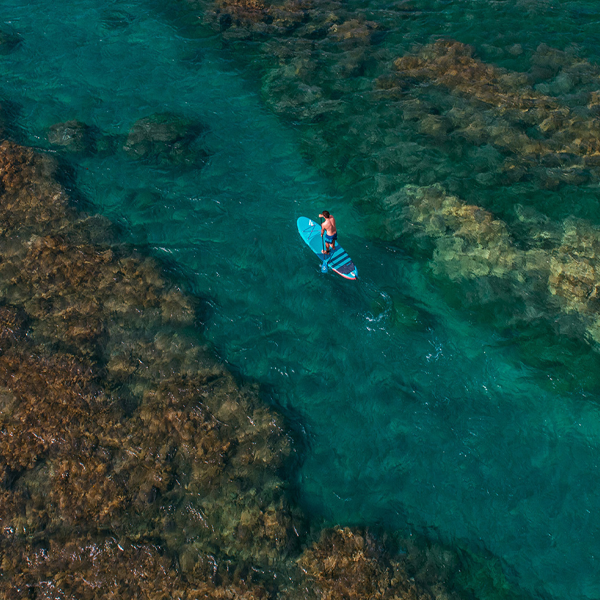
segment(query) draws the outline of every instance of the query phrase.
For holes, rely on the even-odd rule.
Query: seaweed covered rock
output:
[[[562,231],[558,231],[544,216],[517,206],[518,219],[527,227],[530,245],[524,248],[516,244],[505,223],[481,207],[467,204],[455,196],[447,194],[440,186],[406,186],[403,191],[387,197],[384,202],[388,218],[381,233],[388,239],[401,240],[408,233],[410,242],[428,257],[431,270],[436,276],[448,278],[461,285],[474,280],[494,279],[493,301],[519,299],[522,306],[522,317],[516,311],[510,316],[513,323],[520,319],[528,320],[528,314],[558,314],[576,316],[581,324],[580,330],[595,349],[599,349],[600,297],[600,229],[584,221],[568,217],[562,225]],[[481,287],[478,292],[466,285],[461,296],[484,303],[490,301],[490,287]]]
[[[123,149],[128,156],[134,159],[191,167],[202,166],[209,156],[203,143],[203,135],[206,131],[206,127],[202,124],[170,113],[157,113],[136,121],[131,128],[124,144]]]
[[[255,457],[264,432],[257,429],[251,460],[246,459],[245,434],[238,434],[216,419],[199,399],[210,390],[210,377],[197,375],[194,381],[174,377],[161,383],[156,391],[148,390],[139,409],[127,418],[117,398],[109,398],[101,388],[99,373],[80,364],[73,356],[33,356],[10,352],[0,357],[0,383],[2,387],[0,455],[13,481],[12,490],[27,499],[22,507],[3,516],[4,525],[16,531],[48,535],[73,525],[92,532],[105,527],[123,534],[142,526],[170,539],[169,527],[160,514],[162,505],[184,502],[172,517],[183,537],[174,536],[175,547],[192,538],[204,550],[215,544],[228,554],[261,563],[273,562],[291,544],[292,514],[283,504],[281,483],[273,473],[266,478],[262,471],[285,457],[288,445],[277,449],[275,438],[268,442],[269,454],[258,462]],[[240,394],[231,381],[228,388],[231,395]],[[245,527],[249,535],[241,535],[239,527]],[[280,426],[270,436],[281,434]],[[22,508],[28,516],[23,524]],[[198,525],[197,514],[205,515]]]
[[[287,2],[281,3],[265,2],[261,0],[220,0],[207,8],[204,19],[216,29],[222,32],[225,39],[230,40],[263,39],[270,36],[289,34],[301,25],[307,17],[308,2]],[[198,4],[192,0],[189,4]]]
[[[0,306],[0,352],[4,353],[15,343],[22,338],[26,330],[26,325],[23,312],[7,306]]]
[[[475,144],[490,143],[502,151],[514,155],[516,162],[527,167],[527,171],[535,174],[545,188],[555,188],[563,184],[583,184],[599,178],[595,162],[600,149],[597,142],[600,132],[596,119],[587,111],[574,111],[554,96],[568,93],[573,85],[573,78],[581,81],[584,72],[597,79],[597,68],[583,61],[563,60],[559,68],[564,67],[554,84],[553,95],[543,94],[552,90],[543,87],[533,88],[527,75],[506,70],[475,59],[472,47],[453,40],[443,40],[424,47],[416,54],[408,54],[394,61],[395,75],[382,78],[380,85],[387,89],[399,87],[406,92],[415,84],[421,82],[445,88],[449,94],[460,97],[460,104],[448,111],[453,136]],[[506,173],[511,162],[507,161],[501,172]],[[533,159],[540,164],[524,162]],[[524,132],[524,124],[531,129]],[[490,108],[483,110],[482,103]],[[566,81],[572,82],[565,88]]]
[[[63,123],[56,123],[49,128],[47,136],[50,144],[69,152],[80,154],[90,152],[95,144],[95,133],[93,129],[84,123],[76,120],[71,120]]]
[[[114,252],[110,248],[93,246],[81,240],[80,231],[70,232],[61,235],[35,236],[25,244],[15,245],[0,266],[3,281],[0,285],[0,295],[7,301],[14,300],[23,304],[27,313],[36,319],[32,324],[32,334],[40,341],[59,343],[73,351],[96,355],[101,352],[100,346],[110,334],[109,330],[124,326],[127,319],[166,324],[180,324],[191,323],[194,317],[194,309],[189,300],[174,290],[167,288],[153,260]]]
[[[322,532],[320,540],[305,551],[297,562],[306,580],[305,597],[313,597],[330,600],[358,600],[364,598],[406,600],[427,600],[434,597],[426,588],[417,584],[413,578],[408,576],[404,566],[398,562],[390,561],[383,549],[367,532],[338,527]]]
[[[564,225],[564,231],[561,245],[553,254],[551,264],[551,272],[549,280],[549,290],[551,294],[560,298],[565,311],[595,316],[600,313],[600,230],[587,223],[574,219],[568,219]]]
[[[422,48],[418,55],[407,55],[396,60],[394,66],[399,78],[411,78],[421,81],[431,81],[444,86],[453,91],[463,94],[474,95],[478,100],[494,106],[499,106],[506,110],[510,108],[529,109],[551,109],[559,107],[553,100],[528,89],[526,76],[506,71],[480,61],[474,58],[473,48],[454,40],[441,40]]]
[[[383,598],[390,585],[390,572],[380,562],[378,549],[372,539],[349,529],[336,528],[322,532],[321,539],[303,554],[299,561],[299,566],[316,588],[318,597],[325,598]]]
[[[0,435],[0,454],[4,465],[15,471],[34,466],[41,458],[49,453],[69,453],[78,443],[79,431],[68,424],[71,418],[76,424],[86,420],[86,415],[103,412],[105,397],[92,387],[92,372],[71,356],[51,357],[18,353],[14,350],[3,354],[0,358],[0,382],[6,394],[2,414],[2,431]],[[20,452],[15,452],[15,447],[20,447]]]
[[[387,211],[401,215],[402,232],[408,227],[413,228],[413,235],[424,235],[435,240],[431,264],[436,274],[445,274],[452,279],[471,278],[485,276],[506,277],[512,274],[522,261],[522,253],[515,248],[506,226],[502,221],[495,219],[491,213],[479,207],[466,204],[456,197],[445,193],[440,186],[419,187],[407,186],[402,192],[387,198],[385,202]],[[391,222],[389,226],[392,231],[398,226]]]
[[[185,575],[178,573],[176,561],[164,555],[151,543],[132,543],[125,540],[84,538],[73,540],[64,544],[53,542],[46,546],[19,544],[0,550],[0,558],[4,576],[0,582],[0,592],[5,600],[15,600],[23,598],[23,590],[27,591],[28,597],[57,597],[69,599],[90,598],[135,598],[151,600],[176,597],[185,600],[208,598],[219,600],[265,600],[268,596],[266,589],[257,583],[235,582],[214,582],[208,567],[202,573]]]
[[[566,185],[582,185],[600,180],[597,111],[592,81],[597,81],[599,68],[566,52],[547,52],[555,78],[552,89],[532,85],[533,75],[498,67],[477,58],[473,48],[456,40],[439,40],[402,55],[391,63],[377,46],[387,30],[383,24],[365,19],[363,14],[333,2],[306,3],[288,2],[189,2],[204,7],[202,18],[229,41],[255,39],[263,42],[252,53],[266,67],[263,76],[264,99],[278,113],[308,126],[304,134],[305,151],[312,156],[317,166],[351,187],[355,181],[365,185],[381,173],[395,174],[397,183],[429,184],[448,178],[474,178],[483,186],[509,184],[534,177],[544,188],[554,190]],[[438,173],[432,174],[432,163],[444,160],[434,155],[440,143],[462,149],[487,144],[499,151],[503,159],[478,173],[456,173],[456,165],[436,165]],[[584,106],[572,108],[561,96],[570,95],[572,86],[586,87]],[[404,151],[407,138],[416,139],[429,160],[416,161]],[[544,48],[537,49],[538,66],[544,63]]]
[[[0,182],[2,193],[0,200],[0,224],[3,239],[4,253],[12,251],[7,245],[7,238],[17,230],[35,232],[39,234],[43,232],[58,231],[69,223],[72,216],[68,208],[68,198],[66,193],[53,179],[57,166],[56,162],[47,156],[35,154],[33,150],[18,146],[8,141],[3,141],[0,145]]]

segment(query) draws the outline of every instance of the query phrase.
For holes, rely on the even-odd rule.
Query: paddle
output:
[[[326,273],[328,271],[328,267],[327,263],[329,259],[328,258],[324,259],[321,266],[321,271],[322,273]],[[322,245],[323,254],[325,254],[325,243],[324,238],[323,231],[321,231]]]

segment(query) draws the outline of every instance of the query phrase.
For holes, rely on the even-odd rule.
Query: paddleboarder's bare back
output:
[[[321,237],[325,236],[325,254],[329,254],[335,247],[335,242],[337,238],[337,230],[334,217],[327,211],[323,211],[318,217],[325,219],[321,226]]]

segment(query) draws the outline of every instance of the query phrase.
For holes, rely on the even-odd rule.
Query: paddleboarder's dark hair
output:
[[[328,218],[330,217],[330,213],[328,211],[324,210],[323,212],[322,210],[322,215],[324,218]]]

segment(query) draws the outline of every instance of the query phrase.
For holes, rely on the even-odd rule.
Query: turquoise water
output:
[[[18,135],[27,143],[55,153],[45,138],[49,126],[76,118],[112,136],[125,136],[134,122],[153,113],[172,112],[206,125],[203,143],[210,157],[201,169],[129,160],[121,154],[65,155],[85,203],[121,224],[123,239],[165,260],[190,290],[207,301],[202,334],[211,341],[221,359],[243,378],[263,383],[267,400],[282,408],[305,435],[306,451],[294,481],[299,501],[314,518],[332,523],[377,525],[390,530],[411,527],[449,545],[499,556],[508,578],[534,597],[593,598],[600,594],[597,572],[600,538],[597,493],[600,416],[594,379],[589,384],[584,371],[599,361],[574,351],[568,370],[554,371],[551,361],[538,369],[523,363],[512,339],[464,309],[451,306],[422,261],[399,248],[370,237],[369,217],[348,204],[332,182],[317,172],[299,151],[299,131],[270,113],[261,100],[255,71],[236,62],[216,33],[182,26],[150,2],[23,2],[2,1],[5,26],[21,36],[21,44],[0,60],[2,97],[14,107]],[[534,49],[543,41],[562,49],[573,43],[592,61],[598,51],[598,13],[594,3],[506,2],[420,2],[423,15],[410,36],[400,27],[389,34],[406,45],[451,33],[462,41],[480,45],[491,60],[496,39]],[[337,216],[341,241],[359,268],[359,283],[320,273],[318,263],[296,234],[295,221],[299,215],[315,216],[325,207]],[[356,7],[393,25],[398,16],[381,2]],[[517,10],[539,23],[530,34],[513,27]],[[496,57],[499,64],[515,69],[526,67],[527,51],[522,58]],[[565,340],[554,336],[545,352],[560,354]],[[564,194],[570,213],[580,213],[576,194]],[[598,202],[597,190],[587,188],[588,208]]]

